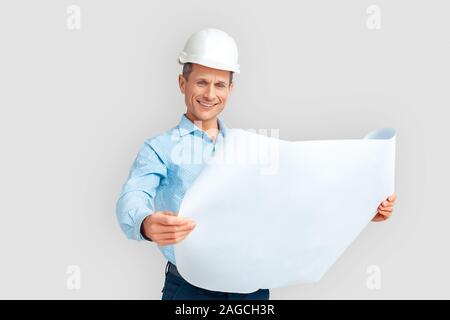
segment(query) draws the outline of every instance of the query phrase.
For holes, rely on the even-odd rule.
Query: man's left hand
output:
[[[385,200],[380,204],[377,210],[377,214],[375,216],[372,220],[372,221],[377,222],[384,221],[391,217],[393,210],[394,205],[397,198],[397,196],[395,192],[391,195]]]

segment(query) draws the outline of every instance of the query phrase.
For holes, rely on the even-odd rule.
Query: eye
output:
[[[201,86],[202,86],[206,85],[206,81],[205,81],[201,80],[203,81],[198,81],[197,84]]]

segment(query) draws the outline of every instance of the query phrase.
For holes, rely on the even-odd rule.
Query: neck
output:
[[[215,117],[211,119],[205,120],[201,120],[197,118],[191,114],[187,113],[185,113],[186,117],[191,121],[197,126],[207,133],[209,137],[213,140],[216,138],[219,130],[217,117]]]

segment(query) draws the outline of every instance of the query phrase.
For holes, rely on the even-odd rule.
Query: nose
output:
[[[215,97],[215,88],[213,84],[211,85],[209,85],[206,89],[203,96],[205,97],[203,98],[209,101],[213,101]]]

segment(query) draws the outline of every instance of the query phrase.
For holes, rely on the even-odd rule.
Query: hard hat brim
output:
[[[230,71],[240,74],[240,67],[239,65],[231,66],[220,63],[216,61],[211,60],[204,57],[189,56],[182,52],[178,58],[178,62],[181,64],[188,63],[194,63],[202,65],[208,67],[221,70]]]

